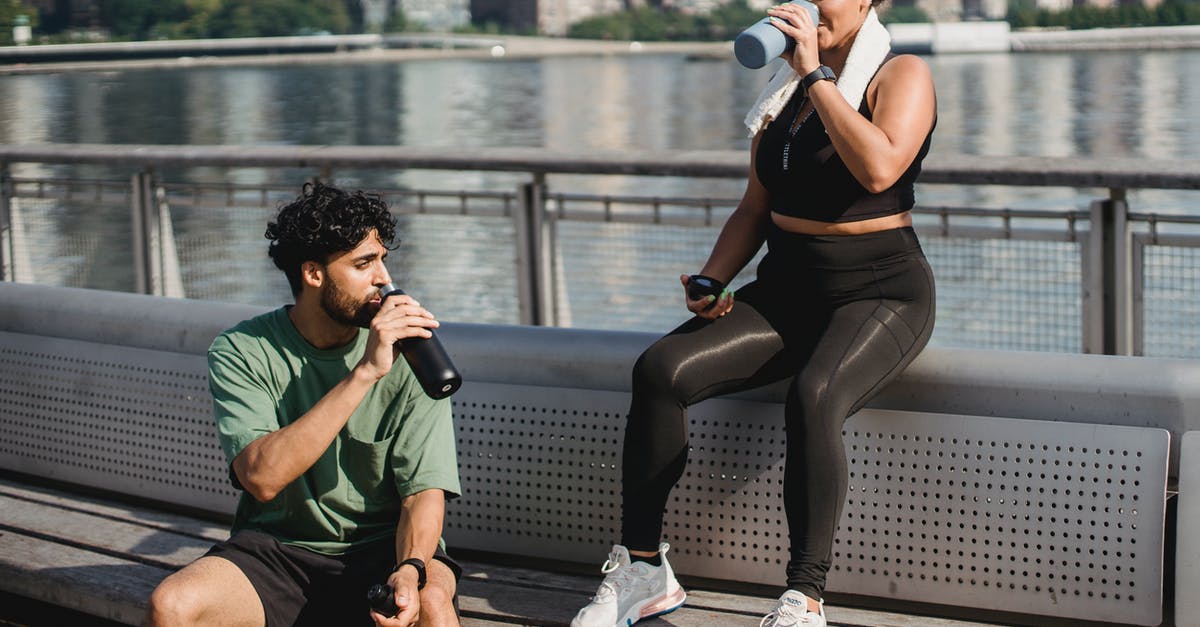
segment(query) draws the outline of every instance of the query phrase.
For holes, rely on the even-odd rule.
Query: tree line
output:
[[[70,30],[84,26],[104,31],[114,40],[149,40],[158,39],[284,36],[325,32],[338,34],[363,32],[363,18],[358,0],[99,0],[91,25],[70,24],[65,11],[59,14],[40,14],[28,0],[0,0],[0,40],[11,41],[11,27],[16,16],[22,14],[30,18],[35,31],[41,36],[54,40]],[[393,15],[388,27],[397,30],[414,28],[401,14]]]
[[[94,25],[116,40],[136,40],[270,36],[282,36],[322,32],[341,34],[363,32],[363,18],[358,0],[100,0]],[[570,36],[583,38],[637,40],[687,40],[716,41],[732,39],[743,28],[764,16],[764,11],[750,8],[745,0],[734,0],[705,14],[683,12],[653,0],[638,7],[585,20],[571,28]],[[63,16],[39,15],[28,0],[0,0],[0,41],[11,36],[12,17],[19,14],[29,15],[38,34],[51,39],[76,25],[68,24]],[[390,32],[421,29],[421,25],[409,22],[401,12],[395,12],[384,29]],[[514,32],[500,23],[463,27],[463,31],[501,33]],[[925,15],[917,9],[908,7],[893,12],[903,17],[900,21],[922,21]]]
[[[1142,5],[1126,4],[1111,7],[1077,6],[1061,11],[1050,11],[1037,8],[1033,0],[1017,0],[1009,9],[1007,20],[1015,28],[1033,27],[1079,29],[1138,26],[1168,26],[1200,24],[1200,2],[1193,0],[1166,0],[1154,8]]]
[[[660,40],[701,40],[716,41],[733,39],[745,27],[764,16],[764,11],[749,8],[744,0],[735,0],[706,15],[695,15],[668,8],[643,7],[590,18],[574,25],[568,35],[583,38],[653,41]],[[1035,0],[1011,0],[1006,20],[1015,28],[1043,27],[1077,29],[1130,26],[1159,26],[1200,24],[1200,0],[1166,0],[1152,9],[1138,4],[1123,4],[1105,8],[1081,5],[1060,11],[1037,9]],[[897,6],[887,3],[881,11],[881,22],[888,23],[929,21],[927,14],[918,7],[910,5]]]
[[[282,36],[328,32],[337,34],[364,32],[361,4],[356,0],[100,0],[94,25],[116,40]],[[706,14],[687,13],[655,2],[607,15],[596,16],[575,24],[568,33],[571,37],[601,39],[655,41],[729,41],[746,26],[763,17],[763,11],[750,8],[745,0],[734,0]],[[1129,3],[1105,8],[1080,5],[1059,12],[1036,8],[1036,0],[1011,0],[1007,18],[1014,28],[1041,27],[1080,29],[1100,27],[1200,24],[1200,0],[1166,0],[1154,8]],[[38,36],[54,42],[73,26],[64,15],[40,15],[28,0],[0,0],[0,44],[10,44],[15,16],[26,15]],[[888,7],[881,15],[884,22],[914,22],[929,21],[925,13],[913,5]],[[384,28],[390,32],[421,29],[398,11]],[[506,32],[504,25],[486,25],[487,32]]]

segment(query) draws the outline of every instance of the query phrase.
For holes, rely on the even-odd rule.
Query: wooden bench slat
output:
[[[161,579],[202,554],[212,543],[228,536],[225,526],[185,516],[46,487],[18,483],[10,478],[0,478],[0,590],[129,624],[140,623],[149,594]],[[464,575],[459,592],[465,627],[490,627],[498,625],[567,625],[577,610],[591,597],[601,578],[599,574],[570,574],[463,559]],[[648,627],[753,626],[774,605],[773,590],[766,596],[751,596],[689,588],[688,605],[664,618],[645,623]],[[843,627],[889,625],[900,627],[976,627],[983,624],[838,607],[828,608],[832,623]]]
[[[139,624],[144,614],[145,601],[159,581],[169,574],[168,570],[13,532],[0,533],[0,588],[15,594],[131,625]]]
[[[471,614],[486,615],[511,619],[533,616],[547,620],[559,620],[566,625],[579,608],[588,601],[601,580],[601,576],[567,574],[466,560],[461,560],[464,570],[464,580],[460,591],[464,598],[462,608]],[[764,597],[692,588],[684,577],[688,598],[684,607],[660,620],[645,622],[638,625],[721,625],[758,625],[761,618],[775,606],[775,589],[764,589]],[[827,615],[833,625],[845,627],[888,625],[894,627],[986,627],[987,623],[918,616],[837,606],[827,606]],[[525,603],[529,603],[523,615],[506,609],[510,607],[520,608]]]
[[[460,585],[460,605],[465,615],[519,621],[523,624],[538,625],[567,625],[579,609],[588,602],[591,594],[517,586],[491,581],[483,581],[473,578],[464,578]],[[638,623],[649,626],[670,624],[678,627],[745,626],[757,625],[761,617],[733,614],[715,609],[695,608],[686,605],[661,620]]]
[[[145,563],[167,569],[179,568],[198,558],[212,545],[211,541],[160,529],[109,519],[26,500],[15,499],[0,493],[0,528],[102,554],[129,561]]]
[[[63,509],[76,511],[153,528],[168,530],[176,533],[209,539],[215,542],[228,538],[229,525],[196,518],[191,516],[164,511],[145,506],[118,503],[109,499],[40,486],[34,487],[13,478],[0,476],[0,495],[23,500],[29,500]]]

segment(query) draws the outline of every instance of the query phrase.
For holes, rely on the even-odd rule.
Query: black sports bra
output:
[[[776,118],[764,130],[756,152],[756,175],[771,196],[771,211],[787,216],[834,223],[852,222],[902,213],[911,209],[915,202],[913,185],[921,171],[922,162],[930,149],[933,127],[912,163],[891,188],[872,195],[853,176],[837,153],[816,110],[799,127],[787,148],[787,170],[784,170],[784,151],[798,111],[804,104],[805,98],[799,89]],[[865,97],[858,111],[870,121],[871,114]]]

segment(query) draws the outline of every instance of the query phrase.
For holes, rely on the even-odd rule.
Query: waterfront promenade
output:
[[[494,329],[475,329],[480,332],[464,334],[459,332],[458,346],[470,347],[470,358],[479,364],[500,361],[495,359],[497,354],[505,355],[506,359],[494,367],[513,371],[503,376],[514,376],[521,380],[504,380],[499,373],[478,370],[481,366],[473,366],[472,374],[484,383],[476,396],[460,396],[466,438],[470,438],[475,431],[491,433],[504,429],[502,436],[479,438],[472,443],[477,447],[464,457],[466,463],[475,465],[472,469],[478,489],[474,492],[480,499],[465,506],[459,519],[462,525],[456,531],[460,537],[475,538],[478,543],[488,543],[488,546],[511,547],[518,551],[522,544],[554,544],[565,532],[561,531],[562,525],[581,524],[579,521],[586,521],[589,525],[595,521],[605,524],[603,507],[579,515],[563,515],[562,518],[555,518],[553,509],[569,513],[572,499],[582,500],[581,494],[591,494],[592,486],[554,480],[545,482],[541,496],[552,494],[561,503],[564,499],[568,506],[545,506],[537,499],[537,495],[526,495],[524,499],[509,497],[509,487],[497,487],[523,478],[526,482],[538,472],[571,472],[572,464],[577,464],[580,458],[577,443],[589,438],[595,439],[597,432],[611,427],[591,427],[584,435],[551,434],[542,429],[532,429],[521,433],[516,425],[540,421],[544,423],[551,412],[582,412],[586,418],[578,420],[580,425],[593,425],[586,420],[591,418],[591,413],[604,414],[602,418],[610,419],[621,411],[620,404],[624,401],[622,392],[613,392],[613,389],[588,390],[586,393],[580,393],[579,386],[597,385],[597,382],[625,376],[628,363],[634,353],[623,350],[641,339],[625,335],[597,335],[591,342],[575,343],[574,339],[578,337],[562,330],[536,330],[534,333],[565,333],[567,335],[557,335],[554,350],[542,356],[547,360],[521,362],[519,350],[528,350],[532,343],[524,337],[504,338],[509,332],[521,333],[521,330],[504,329],[504,333],[494,332]],[[886,400],[893,408],[904,405],[907,401],[930,414],[973,414],[980,418],[971,422],[986,423],[985,417],[1004,416],[1004,419],[1035,418],[1051,424],[1061,420],[1070,423],[1072,419],[1085,423],[1083,426],[1092,429],[1092,424],[1114,425],[1115,424],[1148,428],[1150,425],[1171,429],[1173,436],[1178,436],[1182,431],[1200,428],[1190,421],[1200,414],[1184,409],[1179,412],[1190,417],[1187,423],[1166,424],[1164,418],[1175,414],[1172,408],[1177,402],[1174,396],[1163,400],[1162,405],[1149,402],[1129,386],[1140,383],[1138,377],[1131,376],[1136,370],[1157,383],[1178,383],[1184,391],[1197,389],[1195,376],[1174,379],[1166,374],[1170,366],[1179,366],[1176,362],[1166,362],[1168,367],[1160,368],[1163,362],[1077,356],[1029,356],[1029,354],[983,354],[983,359],[972,353],[972,359],[952,351],[935,351],[933,354],[937,358],[917,367],[915,384],[903,384]],[[20,459],[18,454],[6,459],[7,469],[38,474],[36,465],[52,458],[56,461],[48,468],[50,469],[40,474],[48,476],[78,462],[79,464],[98,464],[112,470],[121,482],[122,472],[140,472],[131,470],[149,451],[145,447],[159,446],[158,426],[153,419],[140,423],[148,430],[132,438],[127,431],[125,420],[139,421],[142,415],[159,416],[163,410],[158,402],[146,402],[145,398],[156,398],[135,390],[128,396],[121,397],[135,404],[133,410],[107,414],[112,392],[102,386],[93,390],[82,384],[79,387],[57,383],[53,376],[31,376],[29,364],[13,361],[11,371],[27,378],[28,384],[0,389],[0,396],[10,394],[7,405],[0,400],[0,422],[28,413],[29,405],[45,408],[48,415],[54,414],[56,407],[62,409],[59,420],[76,421],[80,402],[87,408],[84,412],[96,412],[89,414],[87,430],[74,426],[63,430],[71,433],[31,439],[24,449],[35,454],[41,459]],[[578,558],[576,566],[552,575],[542,570],[514,569],[488,562],[483,554],[470,561],[469,585],[472,589],[466,606],[471,615],[466,624],[468,627],[486,627],[500,624],[562,625],[578,604],[583,603],[596,582],[594,562],[597,555],[602,556],[603,548],[588,547],[591,554]],[[1163,180],[1176,181],[1170,184],[1195,189],[1195,168],[1179,162],[1161,163],[1115,162],[1099,167],[1096,164],[1048,159],[1013,158],[1007,173],[1001,178],[1013,179],[1021,177],[1021,185],[1046,185],[1048,181],[1108,189],[1162,183]],[[129,536],[123,540],[136,540],[114,549],[111,545],[99,545],[88,558],[91,562],[69,566],[53,561],[49,566],[29,561],[21,564],[22,553],[8,553],[9,567],[36,570],[36,576],[29,576],[26,570],[6,571],[10,586],[26,582],[43,583],[46,576],[69,576],[92,572],[108,577],[102,581],[113,585],[120,578],[112,575],[135,571],[140,566],[146,566],[145,560],[168,562],[185,557],[187,553],[172,554],[169,560],[157,552],[169,545],[159,543],[172,537],[172,533],[160,529],[147,531],[141,536]],[[699,579],[693,588],[692,604],[686,610],[654,622],[650,626],[677,625],[729,625],[750,627],[757,624],[762,609],[772,604],[764,584],[754,595],[715,592],[706,587],[707,583]],[[121,346],[122,340],[103,335],[116,327],[111,320],[107,324],[95,324],[96,321],[88,320],[93,326],[81,325],[72,318],[70,324],[61,324],[64,333],[77,333],[81,335],[65,340],[63,338],[40,338],[34,343],[39,349],[49,347],[47,350],[58,351],[48,361],[60,360],[66,364],[86,353],[95,364],[113,364],[108,360],[113,354],[130,358],[128,366],[131,370],[148,366],[147,357],[150,355],[146,346]],[[849,609],[843,604],[829,611],[835,625],[964,626],[977,624],[943,619],[929,619],[919,609],[929,611],[931,608],[906,608],[897,610],[898,614]],[[289,57],[288,55],[259,56],[255,63],[278,63],[280,60],[346,59],[357,63],[359,54],[362,58],[392,59],[411,53],[412,58],[421,58],[419,55],[429,55],[431,58],[445,55],[475,55],[477,58],[492,57],[493,53],[487,46],[472,50],[412,49],[412,50],[363,50],[325,53],[304,53]],[[941,161],[930,164],[936,166],[931,168],[930,180],[962,180],[964,177],[975,177],[985,182],[991,175],[982,172],[983,164],[953,156],[944,156]],[[331,149],[317,147],[278,147],[280,152],[292,152],[291,157],[312,167],[314,173],[325,170],[315,165],[322,158],[320,153],[327,152],[344,157],[347,165],[369,156],[360,146]],[[1094,607],[1108,603],[1110,599],[1093,601],[1085,597],[1081,603],[1077,596],[1112,594],[1114,590],[1124,592],[1119,586],[1110,586],[1108,582],[1087,586],[1071,584],[1071,578],[1078,582],[1080,577],[1087,579],[1091,575],[1078,572],[1063,574],[1063,585],[1069,585],[1075,594],[1068,597],[1064,591],[1063,606],[1072,602],[1094,612]],[[714,167],[713,160],[723,176],[738,176],[744,158],[743,154],[722,154],[719,159],[695,159],[695,162],[684,163],[683,166]],[[399,154],[393,148],[372,148],[381,151],[376,156],[387,159],[398,159],[407,167],[414,167],[415,162],[429,167],[431,163],[444,164],[446,150],[428,149],[429,156],[415,155],[416,160],[411,162],[403,162],[402,157],[413,156],[404,151]],[[1027,606],[1023,605],[1029,598],[1045,602],[1044,596],[1009,591],[985,590],[977,595],[984,600],[997,599],[1006,603],[1014,602],[1019,605],[1009,606],[1009,611],[1025,611]],[[591,357],[617,343],[625,353],[603,366],[581,368],[577,358],[563,364],[553,360],[580,356]],[[500,536],[498,539],[486,536],[504,526],[493,521],[513,516],[514,503],[526,509],[515,508],[526,519],[522,519],[519,529],[532,530],[527,537]],[[154,360],[174,352],[181,352],[177,344],[171,344],[180,338],[193,338],[200,325],[184,324],[169,337],[164,336],[164,345],[152,349]],[[171,149],[162,147],[127,148],[110,146],[102,149],[109,152],[107,156],[96,153],[92,157],[96,164],[113,162],[112,151],[129,150],[122,158],[137,161],[152,158],[139,150],[173,152]],[[537,458],[537,464],[550,464],[545,467],[521,467],[518,470],[507,466],[485,468],[472,460],[491,459],[493,455],[510,460],[513,457]],[[29,544],[40,533],[44,542],[48,534],[47,529],[33,524],[22,532],[14,532],[14,518],[0,518],[0,523],[8,526],[8,540]],[[121,62],[117,67],[125,67],[124,64],[163,63],[164,67],[173,67],[171,64],[242,63],[247,57]],[[556,206],[564,223],[577,214],[571,209],[588,202],[599,204],[600,199],[578,198],[570,195],[553,197],[558,199]],[[536,373],[557,368],[564,377],[572,377],[567,387],[562,387],[562,382],[549,383],[541,381],[545,388],[526,389],[532,382],[528,377]],[[608,156],[608,159],[619,163],[611,168],[653,170],[656,166],[631,157],[627,150]],[[1153,596],[1154,578],[1164,573],[1155,570],[1153,564],[1145,569],[1138,567],[1139,578],[1128,586],[1132,588],[1136,583],[1140,601],[1144,600],[1142,586],[1150,585],[1151,589],[1144,593]],[[1065,528],[1076,533],[1086,528],[1084,524],[1064,523],[1059,528],[1038,519],[1040,524],[1028,528],[1028,532],[1039,537],[1044,533],[1060,533]],[[204,425],[207,408],[193,392],[181,392],[169,398],[201,407],[191,426]],[[96,532],[111,530],[115,523],[109,510],[89,519],[94,525],[77,527],[76,533],[80,530]],[[943,220],[948,233],[956,233],[959,217],[930,213],[926,228],[932,232],[940,227]],[[125,321],[137,320],[139,336],[156,326],[141,317],[148,308],[132,308],[116,319]],[[992,567],[1003,559],[990,559],[986,555],[977,561],[972,553],[971,559],[953,563],[960,570],[969,569],[974,574],[976,567],[986,569]],[[525,172],[531,160],[528,154],[511,155],[511,160],[498,159],[497,167]],[[558,49],[557,54],[597,54],[587,43],[573,48],[578,43],[567,40],[549,42],[557,45],[559,42],[564,46]],[[858,549],[868,560],[895,559],[898,547],[885,547],[878,550],[874,546],[869,550]],[[20,498],[13,499],[21,506],[6,508],[6,515],[15,516],[27,511],[26,505],[31,499],[48,499],[44,494],[20,493]],[[1089,366],[1096,369],[1109,369],[1102,379],[1085,379],[1083,384],[1076,382],[1074,385],[1064,379],[1072,373],[1090,372]],[[60,446],[66,438],[76,434],[83,445],[64,453],[47,454],[41,446]],[[166,469],[175,474],[164,471],[161,476],[174,481],[178,475],[192,471],[179,462],[180,458],[167,456]],[[145,485],[141,481],[153,486],[159,477],[151,476],[138,478],[130,483],[131,498],[147,497]],[[750,399],[737,399],[737,405],[723,406],[727,412],[731,407],[739,411],[749,408],[748,414],[754,414],[754,402],[770,403],[772,399],[765,395]],[[52,538],[45,543],[51,545],[50,549],[65,550],[73,542],[77,545],[84,536],[72,535]],[[699,467],[720,475],[718,465],[728,462],[720,453],[708,452],[708,457],[701,456],[699,460],[712,466]],[[633,51],[629,43],[605,42],[601,54],[627,54]],[[256,150],[247,150],[246,147],[227,147],[213,150],[219,152],[225,150],[255,161],[265,156]],[[1040,625],[1090,625],[1100,624],[1059,617],[1043,618]],[[720,509],[697,507],[700,522],[695,524],[708,525],[711,532],[713,523],[711,521],[712,516],[719,515]],[[12,340],[12,335],[38,335],[27,329],[4,327],[4,324],[12,324],[12,317],[0,321],[0,330],[9,332],[6,339]],[[539,612],[529,611],[519,615],[512,611],[515,606],[528,610],[530,606],[523,605],[527,599],[540,598],[545,606]],[[563,154],[546,154],[546,151],[539,150],[541,160],[554,162],[558,168],[568,167],[570,160],[563,158]],[[25,216],[39,214],[28,210],[43,199],[40,191],[23,196],[13,196],[27,202]],[[940,574],[938,569],[951,570],[948,562],[943,566],[923,567],[909,571],[913,576]],[[58,385],[59,388],[51,392],[35,392],[43,395],[36,402],[26,400],[36,385]],[[142,510],[122,504],[122,508],[130,516],[146,519],[154,516],[154,509]],[[878,515],[886,519],[902,509],[882,504],[867,516]],[[1029,618],[998,614],[988,620],[1007,624],[1026,622]],[[65,524],[72,518],[51,507],[46,513],[46,519]],[[1008,220],[1010,215],[1003,216],[1004,226],[997,237],[1005,242],[1014,240],[1014,231],[1009,228]],[[739,437],[733,426],[722,423],[723,431],[705,433],[717,441],[717,436]],[[208,310],[217,306],[213,303],[184,302],[163,299],[184,307]],[[1035,574],[1026,576],[1041,581],[1049,573],[1059,576],[1051,567],[1043,566],[1039,561]],[[1029,552],[1028,559],[1058,559],[1054,550]],[[6,423],[11,428],[3,433],[6,441],[23,436],[28,430],[12,427],[12,423]],[[1001,532],[992,530],[970,536],[985,542],[996,539]],[[659,159],[671,167],[680,167],[678,154],[662,155]],[[66,598],[77,592],[68,583],[51,592]],[[596,170],[596,162],[605,160],[593,154],[586,155],[585,168]],[[114,563],[112,553],[132,548],[125,562]],[[1047,483],[1046,485],[1028,486],[1032,489],[1053,490],[1069,483]],[[204,160],[203,151],[183,150],[187,159]],[[690,557],[695,573],[709,567],[695,556]],[[98,302],[107,296],[88,296],[88,311],[94,311]],[[903,593],[913,590],[904,586],[912,583],[898,576],[894,582]],[[1043,390],[1040,397],[1036,385],[1060,385],[1069,390]],[[86,371],[81,378],[92,382],[110,380]],[[555,403],[579,400],[579,404],[566,407],[550,405],[546,399],[553,398]],[[486,413],[476,407],[501,405],[502,412]],[[90,200],[91,196],[83,195],[82,200],[74,201],[95,210],[95,204]],[[1171,437],[1174,447],[1171,457],[1178,464],[1178,437]],[[951,499],[923,499],[923,503],[936,507],[939,503],[943,504]],[[1081,542],[1077,550],[1097,550],[1094,542]],[[1034,429],[1014,429],[1021,437],[1033,437]],[[882,542],[888,542],[889,526],[886,523],[877,528],[882,530]],[[913,401],[913,389],[927,389],[926,396]],[[946,474],[929,478],[932,482],[948,478],[959,471],[951,470]],[[77,307],[63,307],[56,293],[54,309],[78,310]],[[1167,568],[1171,566],[1170,543],[1158,556],[1167,555]],[[598,211],[579,211],[583,219],[593,219]],[[955,586],[950,581],[930,585],[948,590]],[[164,493],[189,491],[167,484]],[[195,551],[195,535],[175,540],[187,544],[189,537],[193,542],[189,546]],[[1153,244],[1166,244],[1169,240],[1160,240],[1157,231],[1153,232]],[[78,400],[94,393],[92,406]],[[552,451],[545,459],[554,459],[543,463],[542,446]],[[82,471],[108,480],[103,471]],[[129,202],[122,196],[121,209],[128,214]],[[1102,518],[1086,522],[1107,526],[1108,520]],[[1075,222],[1069,224],[1069,237],[1076,237]],[[769,425],[769,420],[758,418],[756,413],[755,425]],[[1124,193],[1114,195],[1114,204],[1123,203]],[[932,550],[946,550],[945,544],[932,543]],[[1170,614],[1170,589],[1163,607]],[[961,516],[952,517],[952,522],[962,525],[966,520]],[[710,542],[720,542],[725,536],[715,535],[708,538]],[[1168,510],[1168,524],[1174,525],[1173,509]],[[713,47],[714,56],[726,54],[720,47]],[[1076,403],[1072,393],[1084,402],[1090,401],[1094,404],[1086,405]],[[70,191],[64,193],[64,204],[73,199]],[[505,56],[513,59],[518,53],[506,49]],[[603,397],[603,402],[596,402],[601,395],[623,397],[614,401],[613,398]],[[30,189],[42,182],[21,182]],[[1154,501],[1154,498],[1143,500],[1140,509],[1146,515],[1146,500]],[[13,158],[18,160],[31,158],[29,154],[16,155]],[[0,345],[0,348],[24,348],[24,345]],[[1111,617],[1102,620],[1111,620],[1108,624],[1120,624],[1122,621]],[[952,455],[962,449],[947,448],[946,455]],[[495,504],[488,502],[493,490],[497,494]],[[1014,249],[1017,256],[1027,254],[1027,249]],[[179,195],[170,197],[172,200],[182,200],[184,192],[176,192]],[[66,498],[77,503],[79,499],[73,492]],[[979,509],[980,512],[1004,513],[1002,510]],[[1027,362],[1042,362],[1040,368],[1030,367]],[[1139,523],[1142,528],[1154,528],[1154,523]],[[1015,230],[1016,241],[1020,242],[1021,228]],[[210,524],[204,529],[219,530],[220,526]],[[205,324],[212,325],[215,322],[211,316],[206,318]],[[168,382],[168,386],[181,385],[181,380]],[[969,248],[985,248],[972,241]],[[124,451],[123,447],[127,442],[137,442]],[[654,51],[652,46],[643,47],[641,52]],[[711,514],[708,522],[703,521],[703,513]],[[611,388],[619,387],[618,384],[600,383]],[[995,375],[995,380],[985,380],[981,377]],[[1069,432],[1070,437],[1077,437],[1080,431]],[[595,539],[599,534],[587,534],[589,540]],[[1085,223],[1083,216],[1070,217]],[[1178,345],[1180,338],[1172,336],[1172,341]],[[1114,419],[1104,412],[1111,412],[1113,416],[1124,415]],[[568,538],[567,545],[579,544]],[[656,206],[653,220],[659,219]],[[886,575],[877,581],[886,584]],[[985,438],[976,436],[981,446]],[[855,602],[855,599],[839,599],[839,601]],[[70,404],[64,409],[56,403]],[[1180,590],[1188,590],[1186,585],[1180,584]],[[167,159],[178,158],[178,155],[168,155]],[[704,54],[703,52],[685,52],[686,54]],[[531,177],[534,181],[542,180],[536,175]],[[911,544],[904,547],[911,550],[916,545]],[[1168,536],[1173,534],[1173,528],[1166,531]],[[994,162],[988,166],[999,170]],[[579,252],[571,248],[572,257]],[[1173,492],[1168,493],[1169,498],[1176,498]],[[1123,562],[1116,562],[1115,566],[1125,566]],[[49,65],[35,71],[46,71]],[[232,160],[233,155],[220,156]],[[1154,229],[1162,225],[1156,220]],[[899,609],[904,603],[895,601]],[[139,581],[144,586],[149,579]],[[106,63],[98,64],[96,67],[105,67]],[[446,205],[450,213],[454,207]],[[525,442],[526,449],[518,449]],[[904,522],[896,518],[896,525]],[[669,54],[680,54],[682,49]],[[115,483],[106,487],[113,490]],[[1181,526],[1187,521],[1181,517]],[[538,561],[537,565],[550,567]],[[462,207],[468,206],[464,198]],[[185,319],[179,315],[177,322]],[[120,543],[122,536],[115,536]],[[77,150],[87,152],[86,147]],[[1141,165],[1141,173],[1135,165]],[[1120,264],[1104,263],[1120,267]],[[1176,471],[1170,471],[1173,479]],[[983,524],[989,524],[986,516]],[[594,488],[601,493],[602,487]],[[166,206],[154,208],[165,210]],[[563,349],[570,346],[569,353]],[[922,502],[909,505],[920,506]],[[990,241],[989,247],[997,244]],[[531,534],[546,534],[545,537]],[[863,568],[872,568],[868,563]],[[452,334],[449,339],[456,340]],[[1088,463],[1095,463],[1091,458]]]
[[[76,44],[18,47],[0,47],[0,75],[71,71],[87,71],[117,68],[162,68],[230,65],[262,65],[311,62],[335,63],[396,62],[436,59],[511,59],[565,56],[663,54],[732,58],[732,42],[635,42],[516,36],[436,35],[387,35],[324,36],[230,40],[201,40]]]

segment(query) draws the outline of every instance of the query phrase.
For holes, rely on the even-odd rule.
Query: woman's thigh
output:
[[[923,308],[926,304],[879,299],[851,302],[832,311],[827,325],[820,329],[793,385],[789,401],[800,403],[807,413],[830,413],[842,420],[864,406],[880,389],[891,381],[919,354],[929,339],[931,324],[912,324],[929,317],[921,311],[912,311],[913,307]]]
[[[689,405],[713,396],[749,389],[784,379],[795,373],[795,363],[777,327],[760,309],[760,303],[737,301],[729,313],[711,322],[697,317],[686,322],[648,348],[635,366],[635,385],[649,382],[669,389],[678,400]]]

